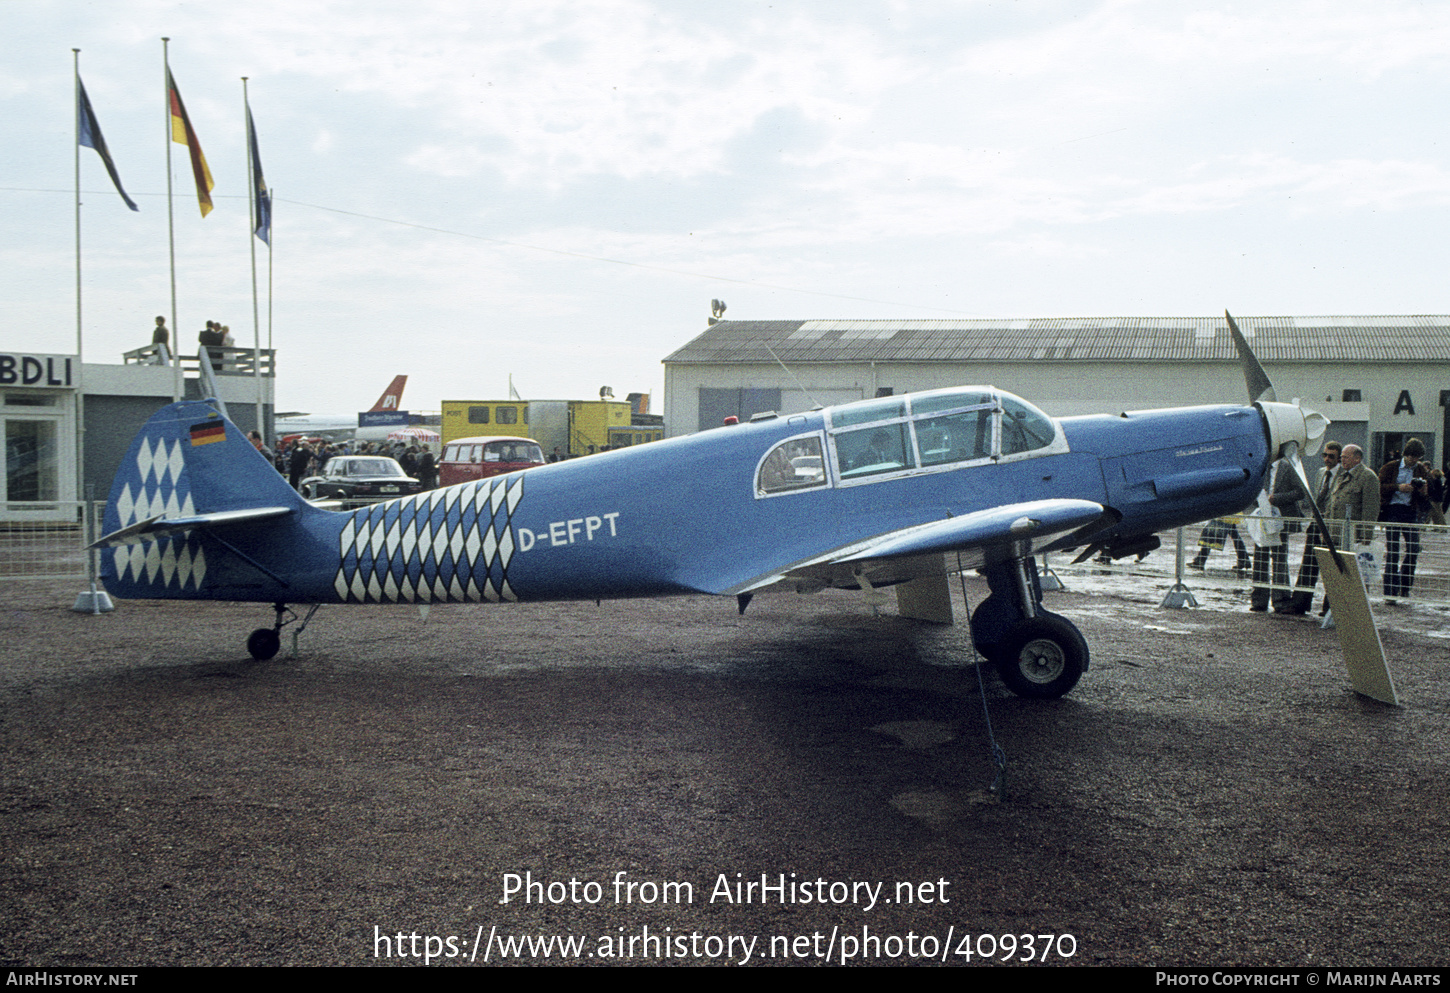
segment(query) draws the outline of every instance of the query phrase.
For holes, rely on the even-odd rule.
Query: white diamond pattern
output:
[[[193,516],[195,508],[186,471],[186,441],[143,438],[136,449],[136,479],[124,481],[115,505],[119,527],[126,527],[144,519],[159,517],[170,519]],[[204,552],[189,532],[118,547],[112,552],[116,574],[119,579],[171,588],[173,580],[180,589],[198,589],[206,573]]]
[[[125,483],[121,494],[117,501],[117,509],[122,527],[131,525],[135,519],[133,515],[135,501],[131,493],[129,483]]]
[[[184,467],[184,458],[181,441],[177,439],[175,446],[172,451],[168,460],[168,467],[170,471],[170,477],[173,483],[179,482]]]
[[[148,485],[152,467],[151,450],[148,439],[143,437],[137,455],[137,467],[140,478],[140,483],[143,488]]]
[[[338,536],[340,561],[333,585],[341,599],[356,601],[493,601],[516,598],[507,581],[507,570],[515,548],[510,519],[523,498],[523,476],[456,486],[407,499],[394,506],[398,515],[390,521],[382,505],[354,512]]]

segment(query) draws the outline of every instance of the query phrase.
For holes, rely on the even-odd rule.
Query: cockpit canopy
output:
[[[757,495],[768,495],[830,485],[833,481],[843,485],[890,475],[952,468],[975,462],[1002,461],[1066,451],[1066,440],[1056,423],[1039,409],[1009,393],[983,385],[871,399],[826,410],[826,453],[819,433],[794,437],[776,446],[763,458],[757,477]]]

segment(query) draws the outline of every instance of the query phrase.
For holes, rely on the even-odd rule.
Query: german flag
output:
[[[205,422],[193,425],[190,429],[190,439],[192,447],[219,442],[225,442],[226,438],[225,424],[219,420]]]
[[[210,192],[215,186],[197,137],[188,116],[176,85],[168,67],[167,72],[168,93],[171,119],[172,141],[188,146],[201,214],[204,218],[213,208]]]

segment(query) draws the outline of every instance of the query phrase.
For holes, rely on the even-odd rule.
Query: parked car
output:
[[[546,464],[542,448],[536,441],[522,437],[500,436],[479,436],[454,440],[448,443],[439,462],[440,485],[447,486],[476,480]]]
[[[335,456],[327,462],[321,474],[303,479],[299,485],[301,493],[309,499],[381,500],[418,493],[423,489],[418,480],[407,475],[397,461],[391,458],[378,456]]]

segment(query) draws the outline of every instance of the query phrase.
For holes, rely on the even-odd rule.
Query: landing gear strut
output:
[[[979,605],[972,618],[973,638],[979,652],[994,663],[1005,685],[1018,696],[1045,699],[1061,697],[1074,687],[1089,664],[1088,646],[1077,628],[1065,618],[1041,608],[1041,591],[1034,560],[1029,557],[998,564],[985,570],[992,594]]]
[[[274,658],[280,649],[280,634],[283,627],[290,623],[298,622],[299,618],[283,603],[274,603],[273,608],[276,614],[276,620],[273,628],[260,628],[253,631],[247,641],[247,649],[253,660],[264,661]],[[293,632],[293,649],[295,654],[298,637],[306,627],[311,618],[319,608],[321,604],[313,604]]]

